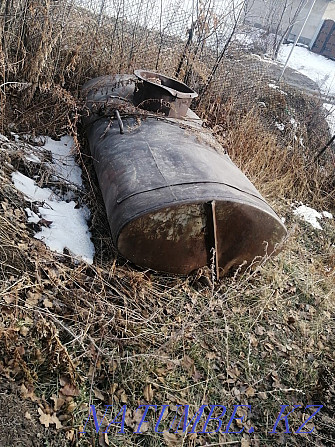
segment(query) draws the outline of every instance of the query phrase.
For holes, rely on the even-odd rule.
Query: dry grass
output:
[[[266,90],[261,82],[257,84],[264,97],[256,99],[267,105],[266,112],[250,97],[256,85],[252,79],[248,95],[240,91],[213,88],[198,106],[237,164],[242,168],[286,221],[289,231],[289,238],[281,254],[274,259],[266,259],[260,266],[213,283],[211,271],[204,269],[186,278],[171,277],[137,269],[121,260],[113,250],[105,213],[90,159],[82,141],[78,141],[78,156],[85,173],[86,193],[80,198],[89,205],[92,215],[91,229],[97,254],[93,266],[75,262],[70,256],[54,254],[34,238],[24,213],[25,201],[12,184],[10,174],[14,170],[37,176],[42,183],[49,181],[46,165],[33,165],[24,160],[25,145],[1,140],[0,163],[0,305],[0,372],[3,388],[8,381],[29,405],[35,437],[23,440],[26,446],[51,445],[108,445],[90,426],[85,437],[78,434],[92,402],[103,415],[104,405],[113,404],[113,415],[126,403],[129,408],[125,435],[109,434],[108,441],[110,446],[141,445],[145,446],[176,445],[287,445],[330,446],[334,444],[334,314],[335,236],[334,221],[326,221],[322,233],[293,217],[290,205],[295,199],[334,212],[333,160],[324,157],[319,164],[313,162],[317,142],[328,138],[324,122],[305,98],[293,93],[284,99],[277,93]],[[1,121],[3,130],[59,135],[67,129],[76,137],[78,87],[89,77],[100,74],[129,71],[141,65],[173,74],[185,45],[178,40],[165,38],[161,49],[159,36],[144,29],[128,29],[129,22],[105,22],[104,27],[97,29],[97,16],[74,8],[59,8],[47,1],[14,2],[15,15],[11,19],[11,28],[2,25],[1,84]],[[163,425],[171,421],[176,405],[189,404],[193,413],[202,403],[227,405],[229,417],[234,404],[251,404],[253,412],[239,428],[254,426],[256,431],[250,435],[231,435],[227,434],[165,437],[153,432],[153,425],[144,435],[134,435],[135,410],[141,403],[170,404],[169,416]],[[311,435],[268,435],[283,404],[320,402],[326,405],[315,420],[316,432]],[[12,411],[1,411],[0,445],[10,446]],[[200,54],[188,59],[193,68],[192,78],[198,82],[205,81],[208,68]],[[299,122],[300,129],[282,134],[273,126],[278,117],[287,124],[293,115]],[[291,420],[295,429],[305,418],[303,411],[296,411]],[[41,418],[53,418],[52,429],[42,431]],[[224,87],[236,79],[236,72],[227,70]],[[298,143],[304,137],[305,147]],[[56,431],[55,421],[61,425]]]
[[[332,445],[333,386],[323,379],[334,363],[334,246],[334,224],[328,223],[322,238],[307,225],[294,220],[285,200],[276,200],[286,219],[290,235],[284,250],[277,258],[268,260],[255,270],[248,270],[213,284],[210,271],[202,270],[187,278],[170,277],[132,268],[113,258],[111,251],[103,249],[107,241],[104,212],[98,190],[88,188],[87,203],[94,203],[92,229],[98,253],[95,265],[77,264],[68,256],[54,254],[33,238],[25,223],[24,202],[11,183],[9,176],[12,168],[33,174],[33,167],[24,161],[24,147],[5,142],[6,150],[1,152],[2,166],[10,162],[1,172],[3,180],[1,222],[2,267],[0,300],[2,305],[0,345],[2,356],[0,367],[2,377],[21,386],[21,396],[35,400],[31,411],[39,424],[36,404],[42,412],[61,421],[62,427],[45,435],[50,445],[104,445],[104,440],[94,433],[94,427],[87,427],[87,435],[77,434],[86,419],[89,405],[94,403],[102,418],[104,405],[112,404],[114,417],[124,403],[130,408],[124,436],[112,430],[108,436],[110,445],[187,445],[224,444],[242,439],[242,435],[229,435],[165,436],[154,433],[152,424],[144,435],[133,435],[136,418],[134,411],[140,404],[170,405],[169,415],[163,426],[172,420],[175,406],[189,404],[193,413],[201,404],[222,404],[227,406],[230,415],[234,404],[251,404],[253,411],[243,426],[247,429],[251,426],[256,427],[253,435],[243,435],[243,442],[252,445]],[[304,405],[321,402],[326,406],[315,422],[317,433],[309,436],[301,435],[268,435],[282,404],[300,403]],[[303,422],[303,411],[297,411],[292,418],[292,426],[296,428]],[[275,191],[269,178],[264,174],[269,193]],[[240,136],[253,129],[239,126]],[[244,163],[248,166],[248,155],[261,156],[244,152]],[[64,383],[72,390],[68,397],[65,393]],[[87,176],[91,173],[91,164],[87,161]],[[269,161],[263,169],[274,169]],[[262,144],[263,156],[267,155],[266,146]],[[250,145],[239,145],[249,152]],[[55,403],[62,400],[67,399],[60,407]],[[154,421],[153,412],[148,419]]]
[[[318,118],[312,127],[309,122],[309,109],[306,110],[306,116],[300,114],[299,121],[294,120],[294,125],[291,124],[292,115],[287,115],[286,120],[276,118],[280,115],[281,102],[275,110],[274,106],[265,108],[250,103],[250,109],[246,110],[239,107],[234,98],[230,98],[227,102],[220,99],[206,106],[204,114],[209,124],[226,147],[231,158],[253,182],[266,198],[270,200],[275,204],[299,201],[320,207],[333,207],[335,199],[334,185],[335,163],[334,157],[330,152],[322,159],[316,162],[315,157],[322,144],[326,144],[329,134],[322,113],[322,107],[316,103],[312,102],[309,107],[314,109],[314,117]],[[285,125],[285,132],[278,130],[275,124],[277,120]],[[293,108],[292,102],[298,100],[293,96],[292,101],[286,101],[285,106]],[[271,94],[267,96],[263,92],[263,98],[269,103],[273,98]],[[298,97],[306,98],[298,92]]]
[[[230,154],[234,161],[245,171],[247,175],[262,191],[265,196],[274,200],[279,197],[291,201],[306,201],[317,206],[326,207],[334,203],[334,193],[331,183],[335,169],[329,162],[326,166],[321,166],[313,160],[313,154],[309,148],[302,148],[298,138],[285,147],[276,133],[267,129],[253,109],[239,121],[239,126],[234,126],[229,133],[228,144],[231,149]]]

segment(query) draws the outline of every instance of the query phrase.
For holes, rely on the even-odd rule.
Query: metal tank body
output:
[[[181,274],[187,274],[200,267],[214,263],[218,272],[225,274],[233,267],[251,263],[256,257],[271,254],[286,234],[286,230],[280,219],[253,185],[224,152],[209,130],[202,128],[200,119],[188,109],[186,116],[177,118],[179,104],[171,114],[169,109],[165,115],[157,113],[157,99],[154,113],[136,107],[138,95],[145,102],[137,82],[143,80],[138,76],[128,75],[106,76],[94,79],[84,85],[82,92],[89,112],[83,120],[103,198],[114,244],[122,255],[137,265],[160,271]],[[172,97],[170,109],[174,106],[173,89],[169,88]],[[164,106],[170,99],[165,97]],[[150,97],[150,88],[146,89]]]

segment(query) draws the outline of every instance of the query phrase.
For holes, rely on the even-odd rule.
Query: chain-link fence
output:
[[[266,36],[243,24],[245,2],[241,0],[216,1],[212,0],[97,0],[58,0],[6,0],[1,7],[1,87],[2,113],[6,102],[6,92],[10,89],[22,90],[25,98],[24,104],[30,104],[36,91],[45,92],[57,85],[64,88],[64,92],[55,92],[62,102],[66,96],[66,89],[76,96],[84,82],[93,77],[106,74],[130,73],[139,68],[154,70],[179,79],[200,93],[196,106],[199,113],[212,110],[213,105],[232,102],[240,110],[249,110],[254,107],[260,108],[268,120],[282,122],[290,119],[306,121],[310,138],[325,141],[329,136],[320,114],[316,113],[320,122],[315,125],[315,119],[309,120],[308,116],[312,115],[319,106],[316,86],[306,78],[293,75],[288,69],[287,84],[281,85],[277,82],[280,72],[278,65],[256,54],[266,48]],[[309,96],[303,100],[297,90],[303,85]],[[38,100],[43,103],[43,97]]]

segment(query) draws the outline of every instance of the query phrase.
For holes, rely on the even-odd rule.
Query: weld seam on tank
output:
[[[145,216],[155,212],[163,210],[167,208],[175,208],[181,205],[205,204],[213,201],[227,203],[225,202],[238,203],[244,205],[248,207],[256,209],[262,212],[267,214],[269,217],[274,218],[278,221],[278,223],[282,224],[276,213],[272,214],[269,211],[257,206],[254,204],[247,203],[241,199],[237,199],[236,197],[226,196],[224,200],[220,197],[196,200],[188,200],[190,199],[183,200],[179,200],[177,204],[173,202],[169,201],[165,202],[161,202],[160,206],[154,206],[145,210],[132,215],[129,219],[124,222],[117,228],[115,232],[111,232],[113,239],[116,243],[122,231],[128,224],[137,219]]]
[[[244,190],[240,189],[235,186],[227,184],[228,183],[207,181],[197,182],[191,181],[193,182],[184,182],[180,183],[168,184],[150,189],[135,192],[123,197],[119,199],[117,199],[117,204],[120,204],[126,200],[137,195],[159,190],[166,188],[170,188],[176,186],[196,185],[201,184],[213,184],[225,186],[246,194],[255,198],[261,201],[267,205],[275,212],[273,209],[265,200],[258,196],[254,194],[247,192]]]

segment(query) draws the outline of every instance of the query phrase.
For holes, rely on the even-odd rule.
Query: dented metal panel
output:
[[[135,105],[150,111],[162,113],[167,116],[177,118],[186,116],[188,108],[190,107],[192,99],[196,98],[199,95],[185,84],[160,74],[145,70],[135,70],[135,74],[139,80],[136,84],[134,95],[134,103]]]
[[[287,232],[279,218],[252,184],[223,151],[208,130],[203,130],[197,117],[182,119],[168,118],[152,113],[143,113],[132,104],[136,78],[128,75],[123,76],[98,78],[85,85],[83,91],[89,112],[84,122],[93,159],[104,201],[114,243],[122,255],[136,264],[161,271],[186,274],[213,261],[213,247],[216,251],[215,263],[224,273],[243,262],[250,263],[255,257],[270,253]],[[122,118],[124,134],[120,134],[120,129],[116,119],[112,119],[115,108],[119,110]]]

